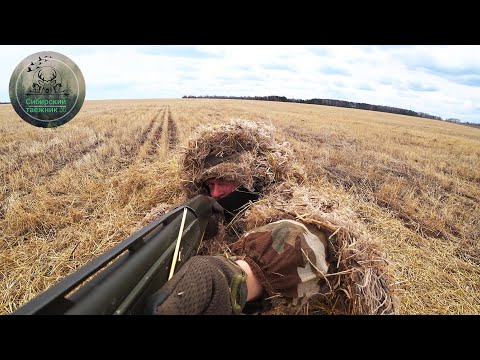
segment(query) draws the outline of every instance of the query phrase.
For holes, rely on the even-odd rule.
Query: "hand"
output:
[[[192,256],[164,286],[147,300],[146,312],[150,314],[163,315],[224,315],[241,313],[247,299],[246,274],[235,262],[223,256]]]
[[[213,212],[223,213],[224,209],[216,200],[212,198],[214,200],[213,205]]]
[[[204,235],[204,240],[208,240],[214,237],[218,232],[218,227],[220,223],[223,219],[223,213],[224,209],[223,208],[215,199],[210,197],[211,198],[213,202],[212,209],[213,210],[212,215],[207,223]]]

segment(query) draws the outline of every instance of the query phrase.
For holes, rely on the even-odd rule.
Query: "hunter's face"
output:
[[[220,179],[209,179],[206,181],[206,185],[210,192],[210,196],[217,200],[222,198],[226,196],[235,191],[238,186],[235,181],[227,181]]]

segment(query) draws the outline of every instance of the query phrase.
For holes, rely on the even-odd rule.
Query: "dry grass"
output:
[[[480,314],[480,227],[478,218],[480,204],[480,130],[472,127],[398,115],[313,105],[266,102],[196,99],[170,100],[86,101],[80,113],[66,125],[55,129],[36,128],[19,119],[10,105],[0,105],[0,314],[9,313],[85,263],[125,238],[158,202],[175,205],[181,195],[176,154],[198,123],[221,123],[237,117],[272,123],[292,144],[296,157],[306,168],[308,175],[307,184],[326,194],[349,200],[371,236],[380,242],[395,276],[400,314]],[[300,313],[313,313],[306,306]]]

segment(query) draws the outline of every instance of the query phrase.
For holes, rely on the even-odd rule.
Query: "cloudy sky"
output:
[[[39,45],[31,46],[0,45],[0,102],[10,101],[8,90],[11,75],[18,63],[31,54],[42,51],[53,51],[61,53],[74,61],[83,73],[86,85],[86,100],[103,99],[179,98],[185,95],[265,96],[276,95],[300,99],[322,98],[342,100],[397,107],[442,117],[443,119],[454,118],[464,121],[480,123],[480,45],[427,46],[345,45],[334,46],[276,45],[188,46],[184,45],[80,46]]]

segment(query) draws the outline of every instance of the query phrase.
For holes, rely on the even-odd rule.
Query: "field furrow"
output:
[[[169,107],[168,109],[168,149],[171,150],[175,149],[178,143],[178,131],[177,124],[174,118],[170,109]]]
[[[149,140],[149,144],[148,148],[146,152],[149,157],[156,156],[154,155],[158,154],[161,147],[161,142],[164,125],[164,120],[167,111],[164,107],[163,110],[161,114],[157,117],[157,126],[155,130],[152,135],[151,139]]]

